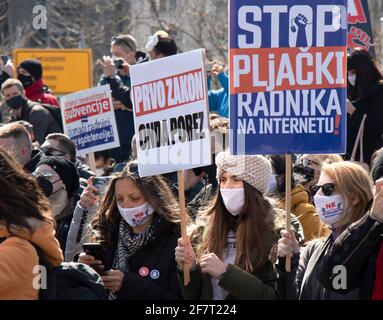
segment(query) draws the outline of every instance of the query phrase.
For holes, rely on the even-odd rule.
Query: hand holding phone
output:
[[[92,180],[92,184],[97,190],[98,195],[102,195],[101,196],[104,194],[109,182],[112,178],[113,177],[107,176],[105,177],[94,177]]]
[[[85,209],[88,209],[96,205],[99,198],[98,196],[99,192],[97,188],[93,186],[93,177],[92,177],[88,179],[88,185],[82,193],[80,197],[80,206]]]
[[[3,66],[6,66],[8,62],[9,58],[8,56],[1,56],[1,61],[3,62]]]
[[[209,60],[206,64],[206,72],[210,73],[212,70],[214,63],[215,62],[210,62]]]
[[[125,68],[123,66],[125,62],[123,59],[119,58],[120,59],[114,59],[113,61],[117,69],[121,69]]]
[[[88,257],[89,256],[90,256],[94,258],[93,264],[91,263],[93,268],[100,274],[103,274],[106,270],[105,271],[106,262],[105,255],[102,247],[100,243],[84,243],[82,246],[84,251]]]

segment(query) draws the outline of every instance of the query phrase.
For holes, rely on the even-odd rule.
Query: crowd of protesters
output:
[[[39,299],[39,289],[33,285],[33,267],[40,264],[42,255],[54,266],[73,261],[91,267],[101,278],[105,300],[155,300],[178,299],[212,300],[237,299],[307,299],[332,300],[383,299],[383,76],[370,55],[363,49],[354,50],[348,57],[347,150],[346,155],[293,155],[293,168],[291,198],[291,231],[285,228],[286,172],[285,156],[276,155],[230,156],[228,91],[229,77],[223,62],[214,61],[207,66],[209,124],[212,140],[212,165],[184,171],[188,241],[181,238],[177,175],[173,173],[148,177],[139,177],[136,155],[129,66],[174,55],[178,52],[176,43],[165,31],[159,31],[150,37],[143,52],[132,35],[117,35],[112,38],[110,55],[98,60],[98,65],[104,70],[98,85],[110,84],[120,143],[119,148],[97,152],[95,173],[91,171],[87,158],[77,157],[75,145],[63,132],[57,113],[60,109],[58,100],[43,83],[43,69],[39,61],[31,59],[23,61],[14,69],[12,63],[2,64],[0,77],[2,98],[0,136],[0,299]],[[334,268],[340,265],[346,268],[346,285],[336,285]],[[84,249],[87,244],[98,244],[101,254],[96,257]],[[190,282],[185,286],[184,266],[190,268]],[[103,188],[95,185],[96,179],[105,177]],[[286,258],[291,259],[291,270],[286,269]],[[220,85],[213,88],[212,82]],[[330,202],[336,205],[329,209]]]

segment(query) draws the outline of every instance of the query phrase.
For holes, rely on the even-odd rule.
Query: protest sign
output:
[[[130,73],[132,85],[132,93],[139,172],[141,177],[177,171],[180,211],[181,229],[182,237],[185,242],[189,241],[186,232],[187,215],[185,205],[183,174],[183,170],[204,166],[211,164],[211,156],[210,135],[208,123],[208,107],[205,62],[205,53],[203,49],[189,52],[168,57],[137,65],[131,66]],[[188,284],[190,280],[189,266],[184,264],[184,286]]]
[[[349,30],[348,37],[348,46],[350,50],[351,50],[357,47],[361,47],[369,51],[371,55],[375,58],[376,56],[374,44],[374,39],[371,26],[371,22],[369,13],[368,0],[348,0],[348,26]]]
[[[90,153],[118,147],[120,146],[114,111],[112,101],[109,84],[90,89],[64,96],[60,99],[61,109],[64,129],[64,133],[75,143],[78,156]]]
[[[133,105],[138,159],[140,176],[147,176],[204,166],[211,164],[210,134],[208,124],[208,109],[204,51],[201,49],[164,58],[141,64],[131,66],[130,72],[132,84],[132,99]]]
[[[260,0],[255,2],[250,0],[232,1],[230,6],[230,102],[231,150],[232,154],[272,154],[295,153],[344,153],[346,149],[346,79],[347,43],[347,0],[326,0],[304,1]]]

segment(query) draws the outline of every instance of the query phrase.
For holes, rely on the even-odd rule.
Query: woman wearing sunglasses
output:
[[[353,290],[345,294],[329,291],[319,282],[319,278],[324,269],[324,258],[330,254],[336,240],[339,235],[353,223],[363,217],[370,207],[373,196],[371,181],[366,171],[357,164],[349,162],[337,162],[323,165],[318,183],[310,188],[318,214],[321,220],[329,226],[331,233],[326,240],[319,240],[311,243],[300,252],[299,245],[292,232],[281,231],[282,238],[278,242],[278,248],[279,262],[277,268],[279,274],[278,283],[278,295],[280,299],[325,300],[350,299],[358,299],[358,289]],[[291,272],[285,272],[285,256],[291,257]]]

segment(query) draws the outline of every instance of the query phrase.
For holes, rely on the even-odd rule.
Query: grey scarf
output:
[[[153,221],[142,233],[138,234],[133,233],[132,228],[128,225],[124,219],[121,219],[119,226],[119,235],[117,249],[115,257],[113,264],[113,270],[119,270],[124,273],[129,271],[129,267],[128,262],[129,258],[133,256],[138,250],[146,246],[146,245],[152,238],[154,234],[154,227],[157,223],[159,221],[159,217],[155,217]],[[118,297],[110,291],[107,299],[113,300]]]

